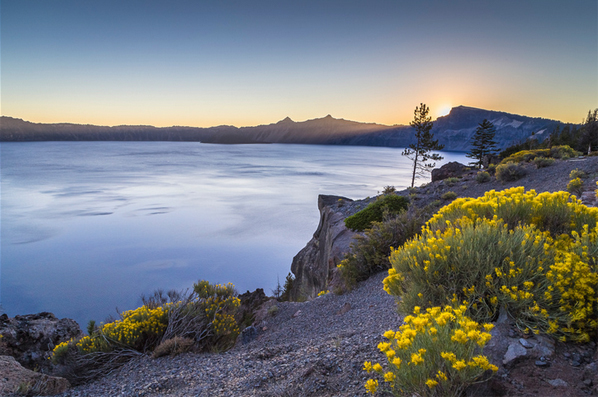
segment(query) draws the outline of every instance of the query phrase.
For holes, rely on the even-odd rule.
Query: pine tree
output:
[[[430,160],[438,161],[444,158],[436,153],[430,153],[434,150],[438,151],[443,149],[445,145],[440,145],[433,135],[430,131],[433,125],[431,119],[428,115],[429,109],[425,104],[421,103],[419,108],[416,106],[414,113],[414,119],[410,124],[415,130],[416,144],[411,144],[401,153],[413,162],[413,170],[411,186],[413,188],[416,175],[423,176],[434,168],[435,163],[425,163]]]
[[[465,156],[477,160],[468,164],[481,168],[483,164],[483,160],[485,156],[495,154],[497,153],[496,143],[494,140],[496,130],[493,124],[486,119],[484,119],[476,129],[471,141],[471,145],[472,147],[470,152]]]
[[[580,151],[585,152],[590,155],[592,151],[595,151],[598,146],[598,108],[593,111],[589,110],[588,115],[583,124],[580,132],[579,143],[579,147]]]

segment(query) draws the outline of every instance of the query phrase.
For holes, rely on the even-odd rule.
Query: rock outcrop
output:
[[[431,173],[431,181],[433,182],[443,180],[452,177],[460,177],[466,172],[467,168],[465,165],[458,162],[450,162],[445,164],[439,168],[433,169]]]
[[[82,334],[80,327],[74,320],[65,318],[59,320],[51,313],[43,312],[38,314],[23,315],[10,318],[5,314],[0,316],[0,333],[3,337],[0,341],[2,350],[0,354],[12,356],[26,368],[38,370],[42,372],[50,372],[49,358],[54,347],[61,342],[67,341]]]
[[[8,395],[12,394],[25,395],[54,395],[64,392],[71,387],[67,379],[51,376],[26,369],[11,356],[0,356],[0,372],[3,376],[0,376],[0,395]]]
[[[259,288],[252,292],[248,291],[246,293],[238,295],[241,302],[236,315],[238,323],[242,324],[244,326],[248,326],[252,324],[254,320],[255,316],[255,312],[259,309],[261,305],[269,299],[265,294],[263,289]]]
[[[341,261],[348,250],[351,242],[356,233],[346,228],[343,220],[350,214],[342,203],[353,203],[351,199],[337,196],[321,195],[318,198],[318,206],[320,213],[320,219],[318,227],[312,238],[307,244],[293,259],[291,270],[295,277],[290,296],[290,300],[299,300],[313,298],[321,291],[326,289],[333,276],[333,271]]]

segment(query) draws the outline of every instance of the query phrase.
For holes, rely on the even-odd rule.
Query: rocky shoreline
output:
[[[372,199],[354,200],[333,196],[320,196],[318,201],[321,217],[315,236],[293,260],[292,269],[296,277],[293,296],[303,295],[307,302],[278,302],[271,298],[257,311],[255,322],[241,337],[234,348],[224,353],[187,353],[174,357],[152,358],[146,355],[135,358],[112,373],[90,383],[71,388],[60,396],[105,396],[109,395],[138,396],[359,396],[366,395],[363,385],[367,377],[362,369],[364,361],[382,361],[383,357],[376,347],[386,330],[398,328],[402,320],[396,309],[394,298],[383,291],[380,285],[385,274],[379,274],[359,284],[356,289],[343,295],[328,294],[314,299],[318,292],[333,287],[336,266],[348,248],[354,233],[344,228],[343,218],[365,207]],[[554,343],[548,338],[536,337],[524,338],[505,316],[493,331],[493,343],[487,348],[492,361],[500,365],[500,372],[488,383],[470,391],[471,396],[575,396],[598,395],[598,352],[595,341],[584,345]],[[586,205],[597,205],[595,191],[598,175],[598,156],[557,162],[550,167],[539,169],[529,165],[525,179],[504,184],[493,179],[487,183],[475,182],[475,170],[461,174],[458,181],[438,180],[412,190],[408,189],[398,193],[409,197],[420,207],[440,199],[445,192],[452,191],[459,197],[477,197],[492,189],[499,190],[522,185],[537,192],[566,190],[570,171],[576,168],[587,172],[586,193],[581,197]],[[48,351],[63,337],[52,339],[32,331],[29,336],[43,342],[36,349]],[[23,329],[27,328],[21,315],[19,321],[0,317],[0,335],[5,333],[2,327],[21,323]],[[0,340],[0,354],[15,355],[15,349],[8,350],[6,337]],[[0,394],[5,395],[10,389],[5,376],[0,378]],[[0,369],[8,368],[8,364],[0,360]],[[46,379],[38,383],[53,383]],[[38,391],[36,395],[52,393]]]

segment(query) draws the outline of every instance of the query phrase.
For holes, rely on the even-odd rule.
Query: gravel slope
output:
[[[380,334],[389,329],[397,329],[402,320],[396,312],[394,298],[382,291],[381,284],[385,274],[381,273],[362,283],[352,292],[339,296],[329,294],[305,303],[285,302],[277,303],[278,311],[274,316],[268,316],[260,326],[262,330],[256,340],[244,345],[238,345],[230,351],[223,354],[200,354],[188,353],[173,358],[167,357],[156,359],[142,357],[133,360],[112,374],[89,384],[71,389],[62,396],[95,396],[122,395],[157,396],[161,395],[184,396],[355,396],[366,395],[363,385],[367,378],[362,370],[364,360],[379,360],[383,358],[375,346],[383,339]]]

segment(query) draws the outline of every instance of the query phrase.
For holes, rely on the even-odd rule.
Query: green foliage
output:
[[[449,186],[453,186],[455,184],[460,181],[460,178],[454,177],[450,177],[445,179],[444,178],[444,183]]]
[[[511,162],[508,163],[497,165],[496,172],[496,176],[497,180],[504,182],[515,181],[521,178],[526,175],[526,171],[523,167]]]
[[[388,341],[379,343],[378,348],[386,357],[386,372],[380,364],[366,361],[363,369],[369,373],[377,374],[395,396],[459,396],[467,386],[487,379],[486,371],[495,372],[499,369],[489,362],[487,357],[480,354],[484,346],[491,338],[489,331],[493,328],[492,324],[480,324],[464,315],[466,309],[464,305],[458,308],[446,306],[429,308],[425,312],[421,312],[419,307],[415,307],[412,315],[405,317],[404,323],[397,332],[390,330],[383,334]],[[365,386],[368,392],[375,393],[379,383],[377,379],[369,379]]]
[[[277,305],[273,305],[268,308],[267,313],[270,316],[274,316],[278,313],[279,309]]]
[[[578,177],[577,178],[570,180],[570,181],[567,186],[567,191],[578,196],[579,197],[581,196],[583,192],[583,188],[584,184],[582,179]]]
[[[587,176],[585,172],[576,168],[577,169],[572,170],[569,175],[569,178],[573,179],[580,178],[584,178]]]
[[[496,318],[501,307],[511,314],[520,328],[536,333],[543,332],[560,336],[561,340],[588,341],[597,328],[598,300],[595,292],[598,286],[598,209],[586,207],[566,192],[536,194],[532,191],[525,193],[521,187],[499,192],[492,191],[477,199],[459,199],[442,209],[428,223],[421,235],[393,251],[390,260],[393,266],[384,282],[384,287],[387,292],[401,297],[400,304],[402,310],[411,311],[417,306],[430,307],[465,302],[469,315],[477,321],[490,321]]]
[[[497,154],[496,143],[494,140],[496,129],[492,123],[485,118],[482,123],[479,124],[472,138],[471,143],[472,148],[467,155],[465,156],[476,160],[468,164],[481,168],[483,164],[483,161],[486,156]]]
[[[560,146],[552,146],[550,149],[550,157],[557,159],[567,159],[577,157],[581,155],[581,153],[575,150],[567,145],[562,145]]]
[[[88,335],[92,335],[97,329],[95,320],[90,320],[88,323],[87,327],[87,331]]]
[[[425,163],[431,160],[438,161],[444,158],[436,153],[430,153],[433,151],[438,151],[443,149],[445,145],[440,145],[431,132],[433,124],[429,115],[429,108],[421,102],[420,107],[416,107],[414,114],[414,119],[409,125],[415,129],[416,144],[411,144],[401,153],[413,162],[413,169],[411,187],[413,187],[416,175],[423,176],[430,172],[435,166],[435,162]]]
[[[294,277],[293,275],[290,271],[286,277],[282,292],[280,296],[280,301],[289,301],[290,299],[290,294],[293,287]]]
[[[350,250],[338,266],[345,283],[350,287],[376,273],[390,268],[389,256],[393,247],[398,247],[406,241],[419,233],[426,220],[431,216],[432,208],[418,209],[412,206],[407,210],[394,215],[386,214],[382,222],[373,222],[370,229],[365,230],[365,236],[357,235],[351,245]]]
[[[362,231],[372,226],[372,222],[382,222],[384,209],[387,208],[389,212],[395,214],[407,208],[408,204],[408,199],[404,197],[393,194],[389,194],[382,197],[370,204],[362,210],[346,218],[344,222],[347,228],[357,231]]]
[[[457,198],[457,194],[456,193],[452,191],[449,191],[442,194],[441,198],[446,201],[449,201],[454,200]]]
[[[598,108],[593,111],[589,111],[580,131],[579,144],[579,150],[585,153],[589,154],[594,151],[598,148]]]
[[[503,159],[500,164],[506,164],[510,162],[512,163],[527,162],[531,161],[537,157],[550,157],[550,153],[551,153],[550,149],[537,149],[535,150],[523,150],[515,153]]]
[[[491,177],[489,173],[485,171],[481,171],[477,173],[475,180],[479,183],[485,183],[490,181],[491,179]]]
[[[547,167],[553,165],[555,160],[551,158],[541,157],[535,157],[533,161],[537,168],[542,168]]]
[[[397,189],[393,186],[392,186],[388,185],[390,186],[385,186],[383,190],[382,194],[386,195],[394,193],[396,190]]]

